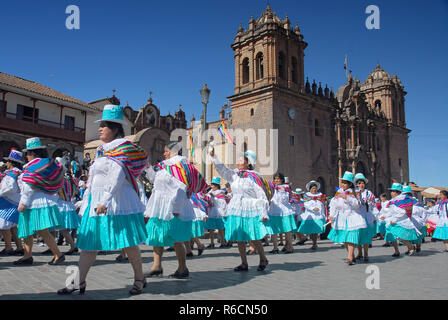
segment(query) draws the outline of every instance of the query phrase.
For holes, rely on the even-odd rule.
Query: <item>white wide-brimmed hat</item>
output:
[[[309,182],[306,185],[306,187],[307,191],[311,191],[310,190],[312,186],[312,185],[316,185],[317,189],[317,190],[321,190],[320,189],[321,186],[319,182],[313,180]]]

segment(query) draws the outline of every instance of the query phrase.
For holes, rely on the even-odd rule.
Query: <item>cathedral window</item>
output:
[[[281,79],[285,79],[285,60],[284,53],[280,51],[278,59],[278,64],[279,78]]]
[[[244,60],[243,58],[242,71],[242,76],[243,84],[245,84],[249,82],[249,60],[250,59],[246,58]]]
[[[259,52],[256,57],[256,80],[262,79],[264,77],[263,62],[263,54],[260,52]]]
[[[315,132],[315,136],[319,136],[321,135],[319,126],[319,122],[318,119],[315,119],[314,128]]]
[[[255,115],[254,114],[254,110],[255,109],[251,108],[250,113],[251,116]]]
[[[297,59],[296,57],[292,57],[291,64],[292,68],[291,72],[291,76],[292,82],[297,84],[298,82],[298,76],[297,63]]]

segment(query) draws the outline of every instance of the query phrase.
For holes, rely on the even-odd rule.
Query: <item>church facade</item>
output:
[[[311,179],[321,182],[323,192],[332,193],[344,171],[363,172],[369,180],[368,187],[377,194],[384,192],[394,179],[401,182],[409,182],[408,147],[408,131],[405,121],[404,97],[406,93],[402,84],[396,75],[391,76],[378,65],[363,83],[349,75],[346,84],[338,89],[336,93],[320,83],[310,82],[304,75],[304,58],[307,44],[297,25],[292,28],[288,17],[281,19],[268,7],[257,20],[252,17],[246,30],[240,26],[231,47],[234,51],[235,69],[235,79],[234,94],[228,98],[231,102],[231,116],[226,117],[222,109],[220,121],[208,123],[207,128],[216,130],[223,120],[226,126],[235,132],[236,148],[214,133],[217,155],[234,167],[235,159],[228,159],[229,147],[241,150],[249,149],[255,151],[260,159],[277,159],[272,171],[264,175],[271,179],[277,170],[287,176],[293,187],[304,187]],[[252,129],[256,132],[265,130],[267,136],[263,139],[237,135]],[[218,174],[211,166],[206,175],[208,180]],[[266,161],[261,161],[255,170],[263,172],[263,166],[269,166]],[[238,151],[231,154],[237,155]]]

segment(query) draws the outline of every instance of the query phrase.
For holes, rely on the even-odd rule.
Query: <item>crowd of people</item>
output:
[[[249,271],[247,255],[259,254],[258,271],[263,271],[270,264],[264,249],[272,241],[273,248],[269,255],[294,253],[294,243],[301,246],[311,239],[311,250],[318,250],[319,239],[327,236],[332,242],[347,249],[346,264],[353,265],[358,261],[369,261],[369,249],[374,238],[384,239],[384,246],[394,246],[393,257],[400,257],[399,244],[405,244],[409,256],[417,255],[428,232],[436,239],[442,240],[448,253],[448,192],[441,190],[438,202],[425,206],[413,197],[409,186],[393,183],[390,189],[391,199],[384,194],[377,198],[368,188],[368,180],[363,173],[345,172],[341,178],[339,188],[331,198],[320,192],[320,183],[314,180],[307,183],[304,190],[299,188],[291,190],[289,180],[281,173],[275,174],[273,182],[265,179],[255,169],[257,156],[250,149],[239,157],[236,169],[230,169],[217,158],[213,149],[209,149],[209,156],[220,176],[214,177],[209,185],[193,164],[182,155],[182,145],[177,142],[169,142],[165,147],[164,160],[154,166],[150,166],[150,157],[144,149],[124,138],[123,125],[123,110],[120,106],[106,105],[99,123],[99,137],[103,144],[99,147],[94,162],[87,155],[80,166],[76,157],[71,160],[68,154],[52,159],[38,137],[26,139],[26,149],[21,151],[13,149],[5,160],[7,169],[1,174],[0,193],[0,231],[6,246],[0,254],[22,256],[13,265],[33,265],[33,243],[40,238],[48,247],[47,253],[54,255],[49,265],[58,265],[64,262],[66,256],[79,252],[79,283],[61,289],[56,293],[63,295],[75,292],[85,293],[87,275],[99,252],[120,251],[116,262],[129,261],[134,272],[134,284],[129,293],[133,295],[143,293],[147,278],[163,275],[162,261],[164,250],[175,251],[179,267],[169,276],[180,279],[188,278],[187,258],[193,256],[193,248],[196,243],[199,257],[207,249],[214,249],[217,235],[222,249],[237,245],[241,263],[234,268],[235,273]],[[139,245],[153,246],[153,263],[148,273],[144,274]],[[62,237],[71,248],[63,254],[59,248]],[[209,234],[210,243],[207,247],[200,241]],[[223,189],[221,178],[228,182]]]

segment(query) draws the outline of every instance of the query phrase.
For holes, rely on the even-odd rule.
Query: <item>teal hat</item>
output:
[[[214,178],[213,178],[211,183],[213,184],[217,184],[220,185],[221,183],[221,181],[220,177],[216,177]]]
[[[95,121],[96,122],[100,122],[105,121],[118,123],[123,124],[124,122],[124,117],[123,108],[120,106],[116,105],[112,105],[108,104],[110,105],[105,105],[103,109],[102,119]]]
[[[22,152],[25,152],[38,149],[44,149],[47,147],[42,145],[40,138],[36,137],[34,137],[26,140],[26,149],[23,149]]]
[[[245,155],[248,159],[250,164],[253,164],[251,165],[255,166],[257,157],[255,153],[256,152],[250,151],[252,150],[248,150],[244,153]]]
[[[389,187],[390,192],[391,191],[398,191],[403,192],[403,188],[401,184],[397,183],[393,183],[390,189]]]
[[[343,180],[348,181],[352,183],[354,182],[354,174],[352,172],[346,171],[341,179],[340,177],[339,180]]]
[[[412,189],[410,185],[405,185],[407,186],[403,186],[402,189],[402,193],[412,193]]]
[[[363,173],[358,173],[354,176],[354,180],[355,184],[356,184],[358,180],[362,180],[363,181],[367,184],[368,183],[368,179],[365,177]]]

